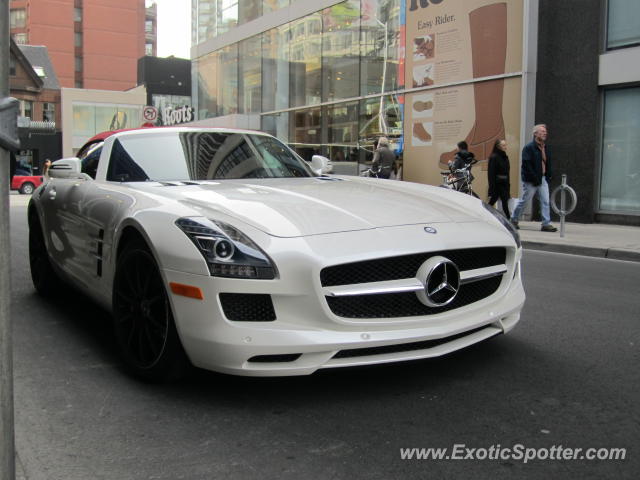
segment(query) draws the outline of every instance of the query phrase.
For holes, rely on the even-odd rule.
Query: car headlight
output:
[[[522,247],[519,235],[517,231],[511,223],[510,220],[488,204],[483,202],[484,208],[494,216],[509,232],[513,237],[515,241],[518,248]]]
[[[221,277],[256,279],[274,279],[278,275],[274,264],[264,252],[250,239],[234,227],[223,222],[199,218],[195,220],[190,218],[179,218],[175,223],[190,239],[198,249],[207,263],[211,275]]]

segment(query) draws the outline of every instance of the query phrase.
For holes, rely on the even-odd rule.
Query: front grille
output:
[[[475,329],[463,332],[459,334],[439,339],[408,343],[375,347],[367,347],[354,349],[342,350],[335,354],[333,358],[349,358],[365,356],[379,355],[391,353],[398,353],[422,350],[435,347],[472,334],[479,331],[486,329],[486,325]]]
[[[320,272],[321,285],[325,287],[411,278],[415,277],[419,267],[427,260],[434,256],[443,256],[454,262],[460,271],[482,268],[506,263],[506,249],[502,247],[476,248],[452,250],[415,254],[363,261],[327,267]]]
[[[220,293],[219,295],[221,304],[225,315],[229,320],[236,321],[240,321],[263,322],[276,320],[276,316],[270,295],[264,294],[249,294],[227,293]]]
[[[431,315],[451,310],[465,306],[490,296],[498,290],[503,276],[502,275],[475,282],[461,285],[457,295],[450,304],[440,307],[429,307],[420,302],[414,292],[336,297],[325,297],[332,312],[339,317],[352,318],[386,318]]]

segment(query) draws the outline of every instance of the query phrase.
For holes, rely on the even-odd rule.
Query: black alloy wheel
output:
[[[139,239],[127,244],[118,258],[113,291],[113,310],[116,339],[127,367],[137,376],[148,381],[164,381],[177,379],[183,375],[188,363],[178,336],[163,279],[153,256],[144,242]]]
[[[31,275],[33,284],[37,292],[41,295],[46,296],[50,296],[58,291],[61,283],[59,278],[51,264],[43,234],[42,228],[36,211],[32,210],[29,214],[28,222],[29,224],[29,259]]]

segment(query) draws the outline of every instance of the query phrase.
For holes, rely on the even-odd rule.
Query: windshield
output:
[[[107,180],[124,182],[232,179],[255,178],[309,177],[314,175],[308,165],[277,139],[269,136],[230,132],[189,131],[191,132],[167,132],[163,134],[123,136],[115,140],[112,148],[107,176]]]

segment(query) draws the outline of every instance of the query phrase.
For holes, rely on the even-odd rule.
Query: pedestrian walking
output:
[[[388,179],[389,178],[396,159],[395,155],[389,147],[389,140],[385,137],[380,137],[377,143],[377,147],[374,154],[372,165],[372,169],[374,172],[378,171],[378,178]]]
[[[519,228],[518,222],[525,206],[537,192],[540,205],[542,220],[541,230],[545,232],[556,232],[557,228],[550,223],[549,193],[548,181],[551,177],[552,171],[551,154],[546,142],[548,134],[546,125],[538,124],[533,127],[533,140],[522,149],[522,165],[521,169],[522,189],[522,195],[517,204],[512,216],[511,221],[515,228]]]
[[[493,207],[499,198],[504,212],[507,219],[511,218],[508,204],[510,197],[510,163],[506,152],[507,144],[505,139],[496,139],[494,146],[488,162],[489,204]]]

